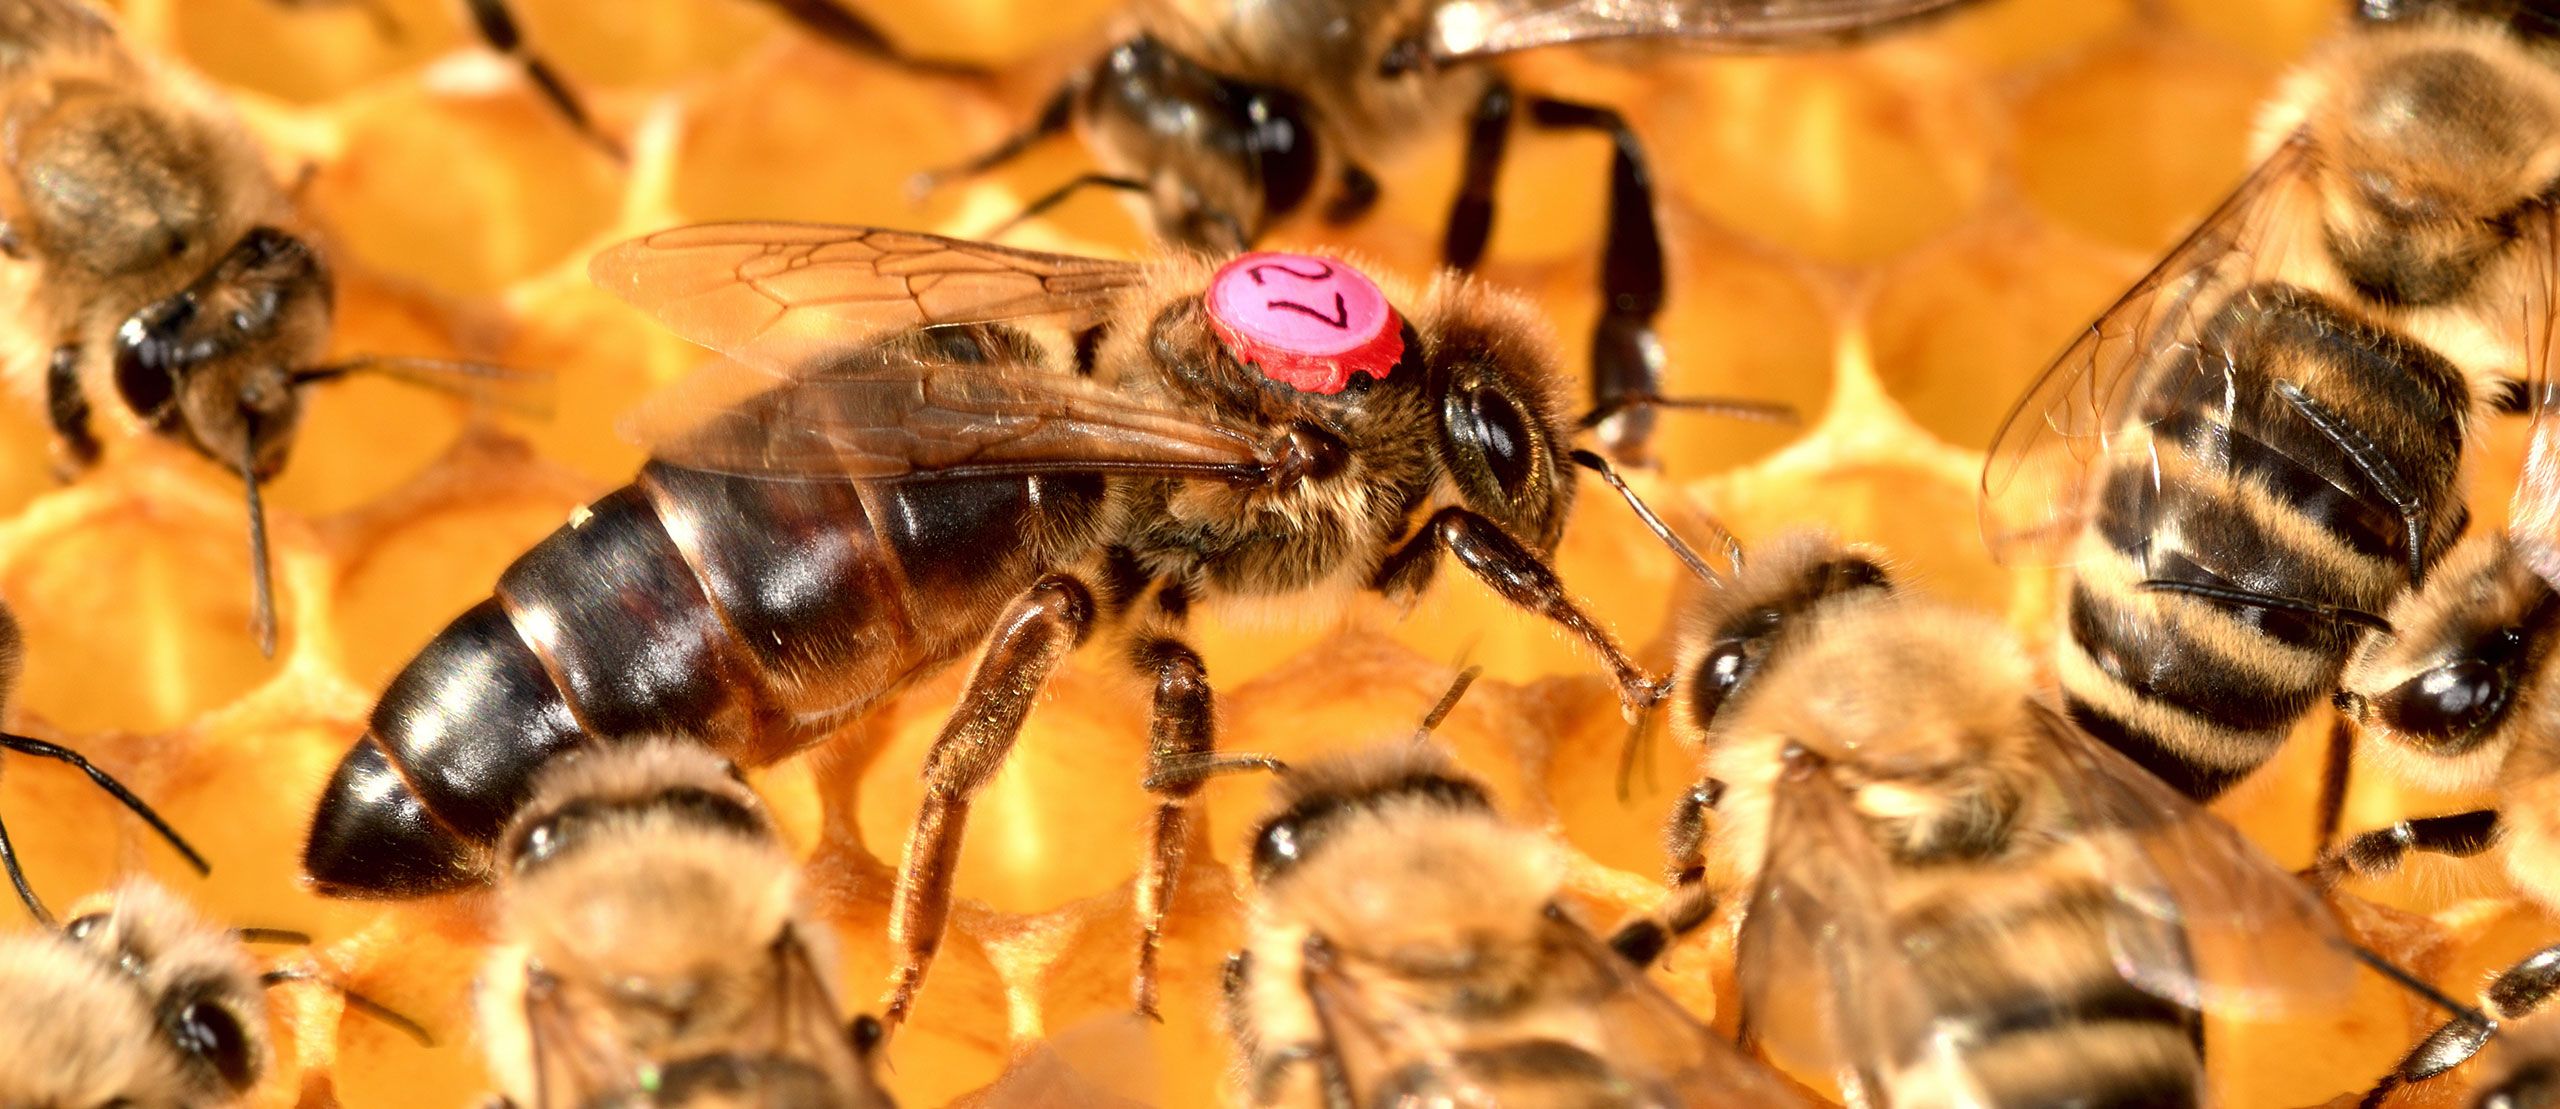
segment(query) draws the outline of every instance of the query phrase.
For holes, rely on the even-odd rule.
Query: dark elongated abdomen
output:
[[[2280,284],[2245,289],[2224,304],[2198,344],[2153,371],[2138,423],[2123,438],[2151,448],[2117,450],[2104,461],[2090,525],[2081,537],[2056,670],[2074,721],[2185,793],[2210,799],[2265,761],[2299,720],[2329,699],[2361,628],[2331,617],[2143,588],[2148,578],[2379,613],[2410,583],[2410,545],[2392,494],[2415,501],[2421,563],[2432,563],[2458,536],[2465,518],[2457,482],[2469,401],[2467,381],[2448,360],[2409,338],[2364,322],[2313,293]],[[2288,389],[2343,431],[2324,432]]]
[[[394,678],[319,802],[304,862],[313,885],[332,896],[411,896],[471,883],[486,872],[487,852],[547,761],[583,743],[652,735],[690,736],[745,764],[765,763],[811,744],[896,689],[973,647],[999,610],[1096,516],[1100,478],[1010,478],[870,484],[746,478],[650,463],[635,482],[606,496],[509,566],[491,597],[457,618]]]

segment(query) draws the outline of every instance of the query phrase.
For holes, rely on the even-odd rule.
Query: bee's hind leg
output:
[[[1007,606],[968,678],[959,701],[930,749],[924,770],[925,792],[906,843],[890,911],[889,937],[899,960],[883,1002],[883,1020],[893,1027],[904,1020],[947,927],[954,873],[971,797],[994,776],[1012,747],[1038,693],[1062,659],[1088,635],[1095,615],[1092,591],[1075,577],[1053,573],[1034,584]]]

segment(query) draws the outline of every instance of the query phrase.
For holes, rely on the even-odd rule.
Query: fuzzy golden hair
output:
[[[565,1009],[594,1024],[588,1034],[626,1046],[636,1058],[667,1058],[724,1044],[774,1006],[772,945],[788,928],[814,947],[826,933],[803,925],[797,864],[769,829],[759,837],[686,819],[679,811],[640,809],[608,815],[603,825],[541,864],[502,875],[498,892],[502,943],[494,950],[474,995],[488,1061],[499,1087],[528,1105],[536,1081],[525,999],[529,971],[536,969],[558,981]],[[650,741],[595,749],[546,769],[515,828],[535,823],[579,800],[639,801],[678,787],[717,793],[763,812],[753,793],[715,755],[679,741]]]

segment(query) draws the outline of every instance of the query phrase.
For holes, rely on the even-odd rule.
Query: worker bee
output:
[[[1001,766],[1038,691],[1067,652],[1101,633],[1153,693],[1150,786],[1160,802],[1140,880],[1139,1006],[1151,1008],[1155,941],[1196,801],[1196,784],[1159,780],[1153,769],[1212,747],[1212,690],[1185,630],[1195,608],[1250,602],[1318,619],[1361,592],[1407,600],[1429,585],[1446,553],[1510,602],[1555,622],[1601,657],[1631,712],[1657,700],[1660,686],[1566,591],[1548,564],[1574,493],[1553,357],[1525,304],[1457,277],[1390,293],[1341,259],[1287,253],[1129,263],[1060,256],[878,229],[735,223],[668,230],[610,249],[593,263],[596,279],[682,335],[731,354],[633,419],[656,460],[507,569],[492,598],[458,617],[393,680],[321,799],[303,860],[312,883],[331,896],[413,896],[485,880],[490,850],[544,763],[573,748],[641,734],[683,736],[751,765],[815,744],[898,689],[975,649],[960,701],[933,746],[890,920],[900,957],[885,1015],[903,1016],[945,926],[958,841],[973,796]]]
[[[284,466],[298,425],[303,387],[360,371],[377,371],[424,384],[503,399],[506,385],[527,380],[480,367],[422,359],[376,358],[321,362],[330,331],[332,280],[318,249],[298,230],[289,197],[270,175],[260,151],[225,105],[187,73],[126,47],[105,17],[79,0],[0,0],[0,255],[27,267],[34,278],[24,317],[44,362],[17,375],[31,390],[39,386],[63,468],[75,474],[99,461],[103,448],[96,420],[173,439],[242,478],[246,489],[255,594],[253,630],[262,651],[272,655],[276,633],[260,487]]]
[[[1267,758],[1233,758],[1201,764],[1201,773],[1257,766],[1277,770],[1273,807],[1254,832],[1246,946],[1230,958],[1224,983],[1229,1026],[1243,1057],[1247,1095],[1254,1105],[1491,1105],[1764,1106],[1806,1104],[1786,1081],[1720,1040],[1644,977],[1643,968],[1588,931],[1560,902],[1565,859],[1552,838],[1502,818],[1486,789],[1427,739],[1474,674],[1464,673],[1413,739],[1292,767]],[[1641,918],[1620,935],[1659,935],[1659,927]]]
[[[215,1107],[241,1104],[274,1064],[263,991],[281,983],[319,981],[344,994],[351,1008],[390,1024],[422,1042],[432,1043],[416,1022],[302,968],[259,969],[242,944],[253,941],[308,942],[299,933],[217,927],[153,880],[136,878],[77,904],[63,928],[0,936],[0,1105],[23,1106]]]
[[[1783,536],[1716,572],[1647,511],[1640,513],[1707,584],[1681,617],[1670,726],[1701,755],[1701,777],[1675,810],[1669,829],[1671,896],[1661,918],[1674,934],[1701,925],[1721,903],[1742,906],[1736,954],[1744,1030],[1776,1061],[1833,1077],[1849,1105],[2200,1105],[2204,1098],[2203,1024],[2207,1011],[2282,1011],[2341,997],[2359,955],[2320,900],[2227,825],[2088,734],[2035,694],[2029,657],[1998,621],[1905,590],[1878,552],[1809,532]]]
[[[702,1106],[728,1104],[886,1109],[890,1102],[871,1077],[868,1056],[882,1029],[871,1017],[842,1023],[809,946],[827,935],[804,916],[796,863],[785,850],[757,797],[726,762],[693,744],[644,740],[582,753],[549,766],[505,836],[499,890],[502,943],[492,955],[475,997],[489,1064],[507,1104],[525,1106]]]
[[[2057,669],[2073,721],[2194,799],[2212,798],[2264,762],[2299,721],[2334,695],[2351,654],[2402,596],[2496,561],[2450,554],[2468,519],[2460,484],[2470,447],[2493,412],[2513,409],[2545,360],[2560,250],[2549,198],[2560,179],[2560,75],[2543,51],[2556,26],[2543,5],[2366,2],[2360,27],[2328,44],[2291,76],[2261,120],[2267,156],[2229,200],[2072,346],[2016,404],[1982,474],[1985,533],[2010,562],[2055,559],[2072,567]]]
[[[1509,136],[1522,115],[1539,128],[1599,133],[1613,142],[1598,320],[1590,341],[1594,420],[1611,453],[1631,461],[1644,459],[1665,358],[1653,322],[1664,304],[1666,277],[1650,173],[1637,135],[1618,112],[1606,106],[1520,92],[1489,63],[1520,50],[1603,40],[1652,38],[1730,49],[1762,49],[1833,42],[1913,21],[1961,0],[1320,0],[1289,4],[1209,0],[1142,2],[1130,35],[1069,76],[1024,130],[959,168],[926,176],[925,183],[993,170],[1053,136],[1075,132],[1100,166],[1033,201],[1023,215],[1029,219],[1085,189],[1107,188],[1138,197],[1166,243],[1221,254],[1247,249],[1279,222],[1312,210],[1337,227],[1369,212],[1419,137],[1463,127],[1468,135],[1461,180],[1445,228],[1440,260],[1461,272],[1475,269],[1487,248]]]

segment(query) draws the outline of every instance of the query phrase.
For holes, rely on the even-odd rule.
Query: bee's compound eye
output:
[[[1299,861],[1304,847],[1297,823],[1293,820],[1283,819],[1267,825],[1257,839],[1254,854],[1254,869],[1258,875],[1269,876]]]
[[[1708,652],[1689,679],[1696,722],[1702,728],[1710,725],[1723,704],[1750,673],[1755,652],[1754,640],[1729,639],[1721,642]]]
[[[1479,388],[1469,395],[1466,404],[1475,439],[1500,488],[1507,497],[1517,497],[1534,469],[1533,452],[1538,448],[1526,419],[1506,395],[1489,388]]]
[[[2384,718],[2394,731],[2416,738],[2436,739],[2460,747],[2499,715],[2509,699],[2509,684],[2504,668],[2490,662],[2466,657],[2421,673],[2381,698]]]
[[[226,1084],[235,1089],[245,1089],[254,1082],[249,1042],[237,1017],[225,1007],[208,999],[186,1002],[168,1017],[167,1028],[172,1039],[180,1050],[211,1065]]]
[[[70,938],[76,941],[85,941],[107,922],[107,916],[103,913],[89,913],[73,919],[64,926],[64,933]]]

